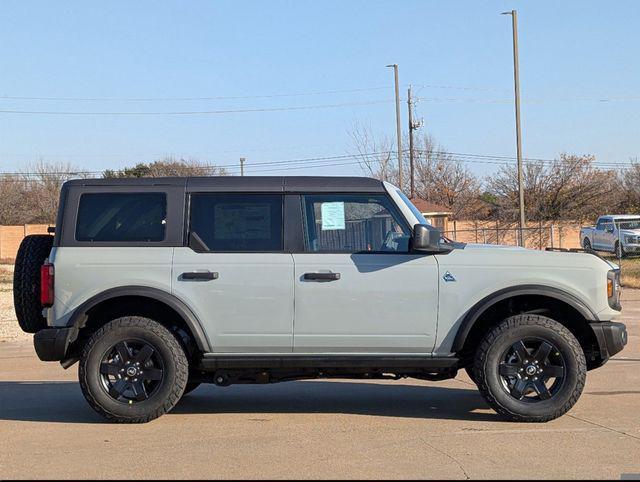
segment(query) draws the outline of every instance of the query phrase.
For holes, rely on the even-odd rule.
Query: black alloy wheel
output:
[[[125,340],[117,343],[108,350],[103,357],[100,366],[101,380],[104,388],[111,398],[120,402],[127,403],[141,402],[153,396],[160,386],[164,377],[164,368],[162,359],[152,346],[140,340]]]
[[[534,403],[550,399],[561,390],[565,380],[566,365],[558,348],[548,341],[540,339],[529,338],[517,342],[511,345],[503,354],[499,369],[500,377],[504,388],[514,399],[528,403]]]

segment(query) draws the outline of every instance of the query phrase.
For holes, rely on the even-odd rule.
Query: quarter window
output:
[[[100,242],[156,242],[163,241],[165,237],[167,202],[165,193],[92,193],[81,195],[78,210],[75,235],[77,241]]]
[[[190,244],[195,238],[197,246],[206,251],[220,252],[247,251],[265,252],[282,250],[283,228],[282,208],[283,202],[283,195],[259,194],[254,195],[238,194],[193,194],[191,198],[190,221]]]
[[[306,250],[312,252],[338,252],[355,253],[378,252],[408,252],[410,233],[408,226],[401,219],[391,201],[384,195],[305,195],[303,199]]]

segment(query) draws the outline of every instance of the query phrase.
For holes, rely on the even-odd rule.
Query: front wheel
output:
[[[184,350],[174,335],[165,327],[151,319],[140,317],[122,317],[109,322],[94,333],[84,347],[79,366],[79,379],[82,391],[86,399],[93,409],[109,420],[121,423],[143,423],[154,419],[171,410],[180,399],[186,388],[189,372],[188,361]]]
[[[477,351],[474,367],[474,371],[480,392],[491,407],[506,419],[519,422],[545,422],[558,418],[570,410],[580,397],[586,380],[586,362],[583,350],[577,339],[565,326],[547,317],[536,315],[517,315],[506,319],[487,334]]]
[[[625,257],[626,253],[624,249],[624,248],[618,240],[615,244],[615,254],[618,259]]]

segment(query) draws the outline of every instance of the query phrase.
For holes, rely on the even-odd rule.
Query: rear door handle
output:
[[[340,279],[340,273],[306,273],[303,275],[303,279],[309,281],[332,281]]]
[[[181,274],[180,278],[183,280],[195,280],[208,281],[218,279],[219,275],[218,272],[204,271],[198,272],[185,272]]]

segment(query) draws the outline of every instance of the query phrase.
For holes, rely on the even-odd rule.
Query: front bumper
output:
[[[41,330],[34,335],[34,344],[35,350],[40,360],[45,361],[60,361],[65,359],[67,354],[68,348],[71,342],[75,340],[77,336],[77,330],[74,326],[69,328],[52,328]]]
[[[595,323],[590,323],[598,342],[600,352],[600,356],[602,363],[605,363],[609,358],[618,353],[627,345],[628,337],[626,327],[623,323],[607,322],[599,322]]]

